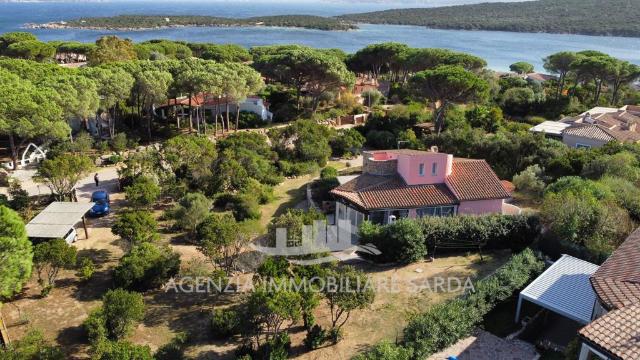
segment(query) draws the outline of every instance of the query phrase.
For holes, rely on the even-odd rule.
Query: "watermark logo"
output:
[[[325,220],[317,220],[311,225],[304,225],[301,234],[291,236],[287,228],[277,228],[275,232],[275,247],[261,246],[253,244],[250,246],[257,251],[272,256],[283,256],[291,263],[298,265],[312,265],[330,262],[347,260],[355,257],[357,252],[380,256],[381,252],[372,244],[358,244],[357,227],[351,224],[349,220],[338,220],[336,225],[328,225]],[[313,259],[303,260],[295,258],[309,255],[321,255]]]

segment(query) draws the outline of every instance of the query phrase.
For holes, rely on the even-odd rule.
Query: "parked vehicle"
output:
[[[89,210],[89,215],[94,217],[108,215],[110,212],[110,198],[108,192],[103,190],[92,192],[91,201],[96,204]]]

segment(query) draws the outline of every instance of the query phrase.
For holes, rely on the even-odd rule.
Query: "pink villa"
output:
[[[363,152],[363,173],[356,177],[352,177],[330,192],[337,199],[336,208],[336,220],[350,220],[352,225],[359,226],[365,219],[380,224],[386,224],[400,218],[416,218],[426,216],[438,216],[500,214],[504,212],[505,200],[510,198],[510,194],[485,160],[454,158],[451,154],[439,153],[434,146],[431,151],[403,150],[390,150]]]

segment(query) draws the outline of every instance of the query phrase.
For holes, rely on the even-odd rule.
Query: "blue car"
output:
[[[91,198],[91,202],[94,202],[96,204],[90,209],[89,214],[91,216],[101,216],[108,215],[110,211],[110,201],[109,194],[103,190],[93,192]]]

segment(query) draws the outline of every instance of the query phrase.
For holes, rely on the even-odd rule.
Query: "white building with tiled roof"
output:
[[[531,132],[544,133],[552,137],[561,138],[563,142],[568,146],[576,148],[595,148],[600,147],[612,141],[625,142],[640,142],[640,128],[637,123],[640,123],[640,107],[636,106],[626,106],[621,109],[601,107],[596,107],[578,116],[565,118],[559,121],[547,121],[535,126],[530,129]]]

